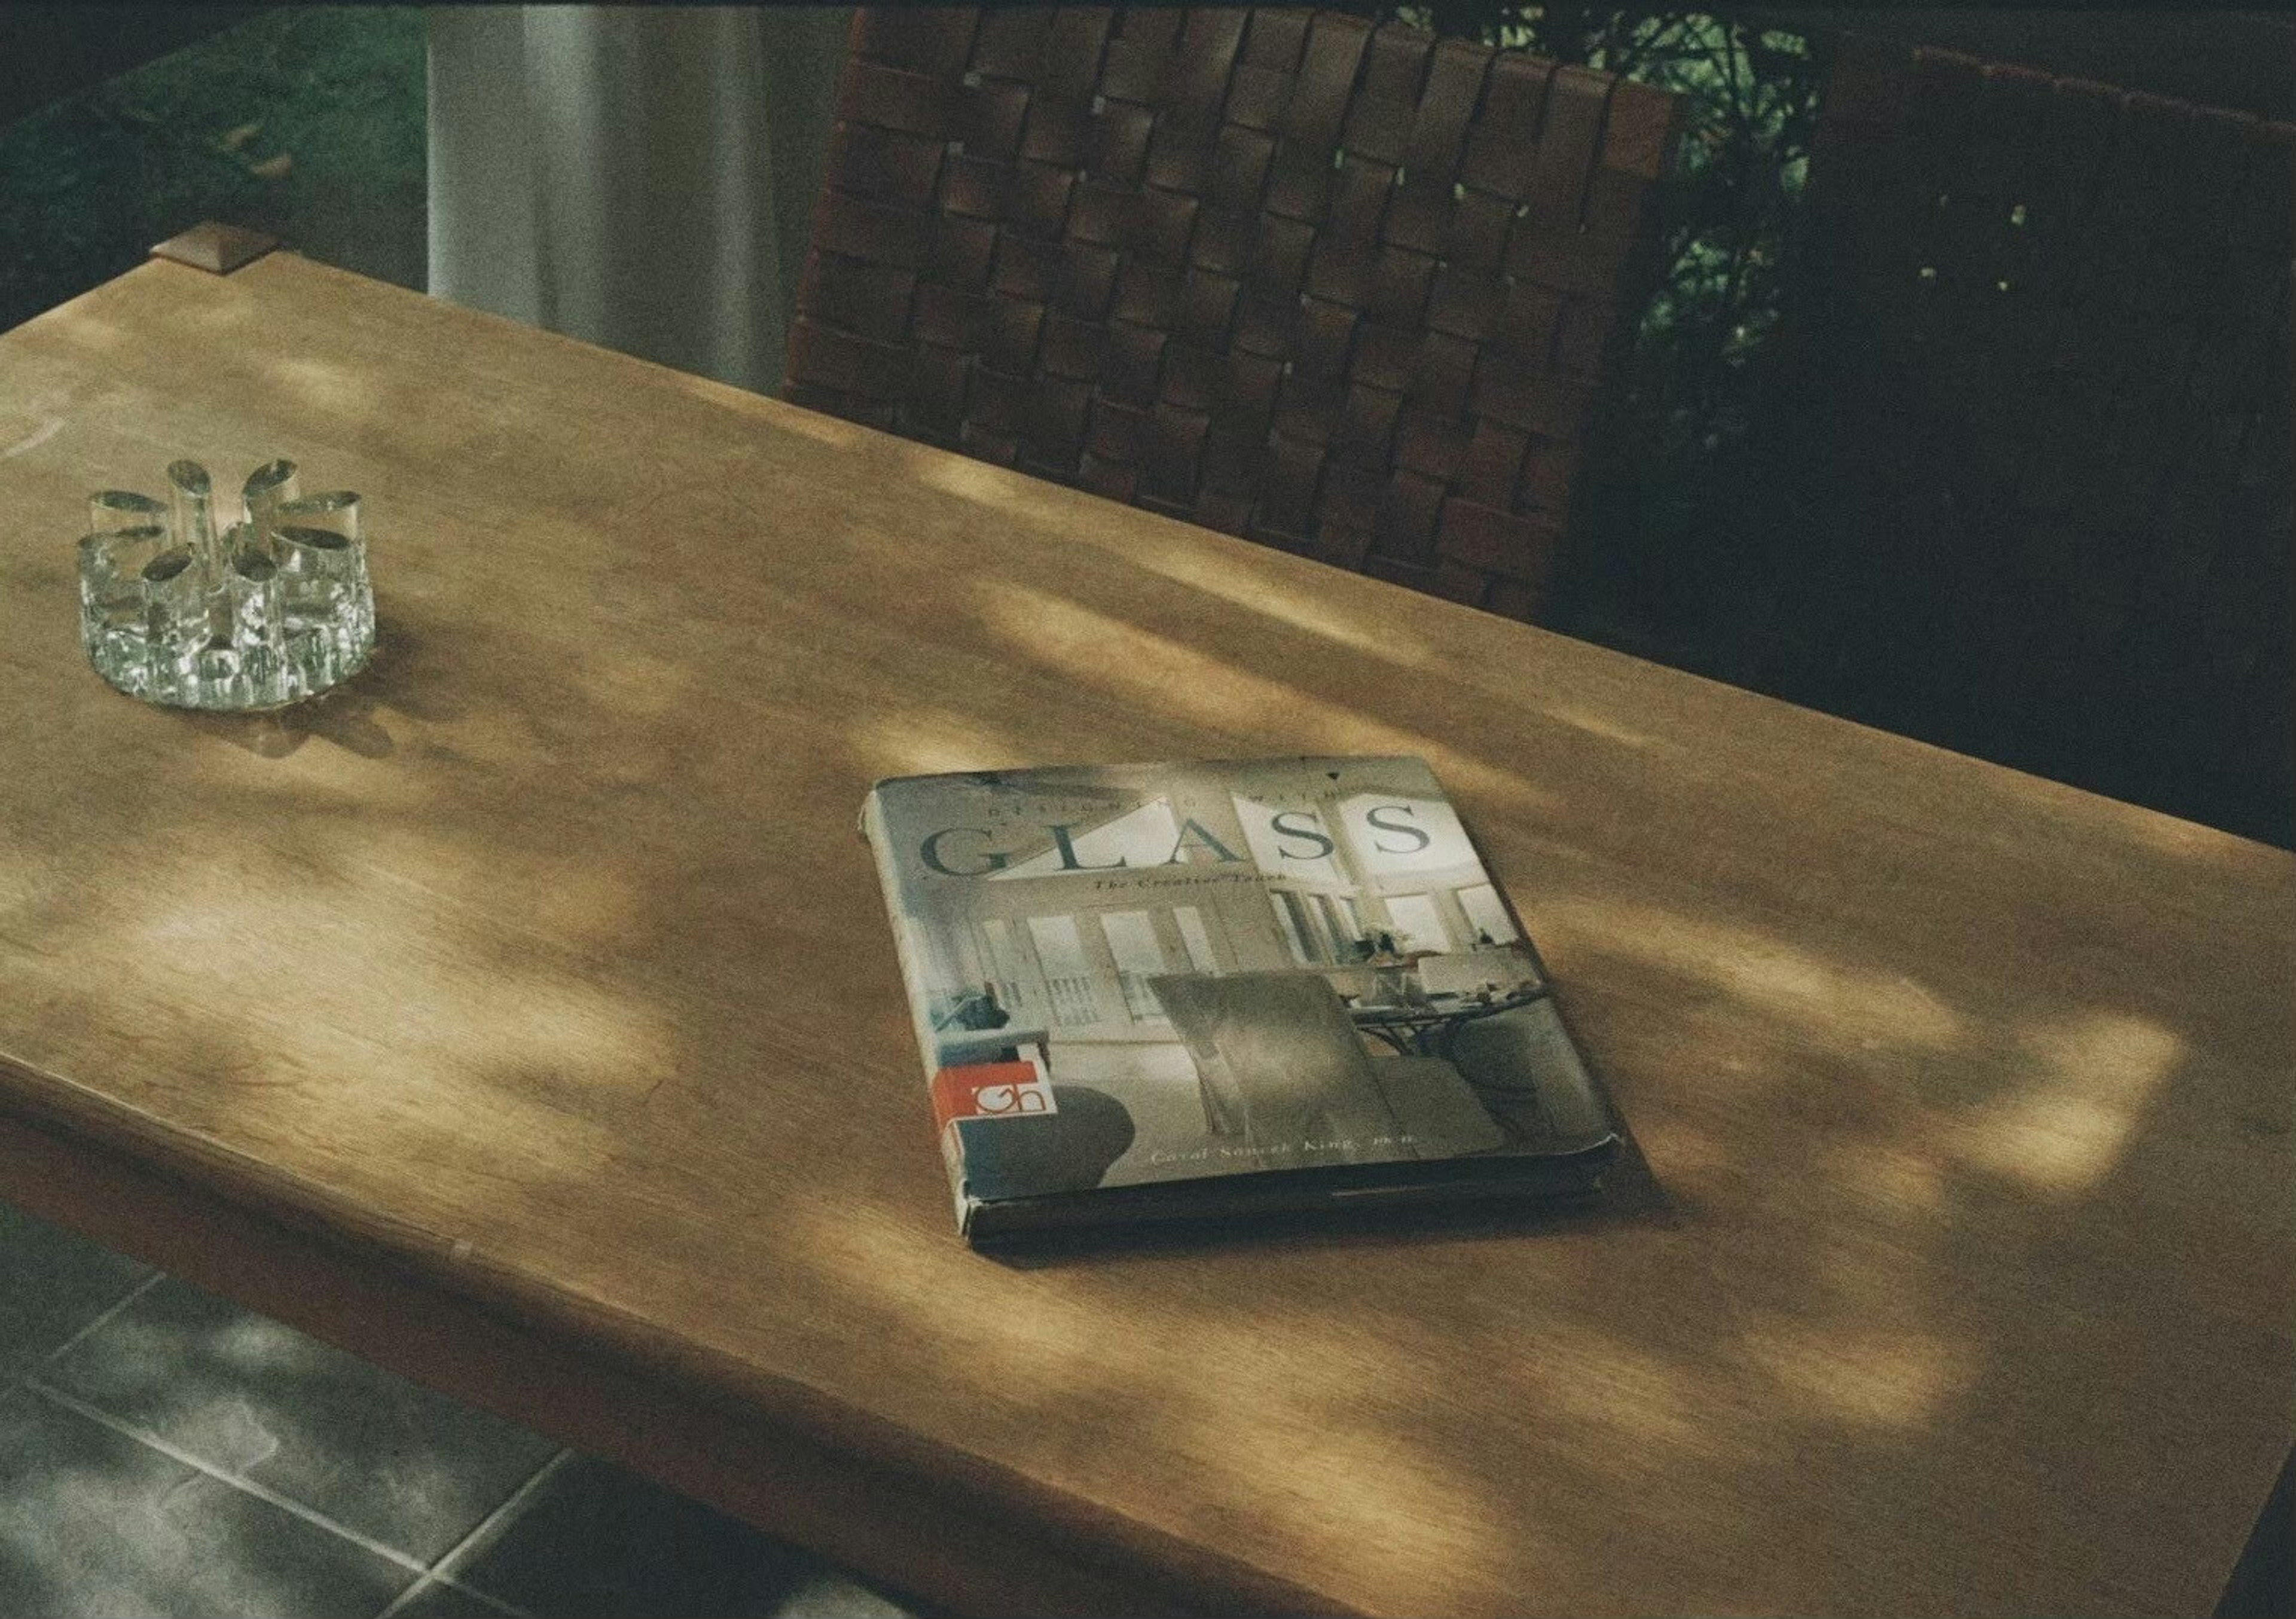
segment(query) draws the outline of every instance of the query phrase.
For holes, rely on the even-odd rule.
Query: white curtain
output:
[[[431,294],[761,392],[776,388],[849,19],[849,7],[486,6],[431,8],[429,22],[429,287]]]

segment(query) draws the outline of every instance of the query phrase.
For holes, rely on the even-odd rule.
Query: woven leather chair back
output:
[[[1574,507],[1589,435],[1652,268],[1656,197],[1675,126],[1673,97],[1605,76],[1342,15],[1267,10],[865,9],[857,17],[788,356],[790,400],[1519,617],[1531,614]]]
[[[1788,357],[1777,398],[1784,426],[1847,501],[1801,515],[1838,554],[1808,559],[1822,606],[1801,628],[1815,699],[1882,724],[2165,807],[2284,838],[2290,800],[2292,461],[2290,268],[2296,127],[1935,51],[1844,40],[1812,145],[1807,274],[1781,338]]]

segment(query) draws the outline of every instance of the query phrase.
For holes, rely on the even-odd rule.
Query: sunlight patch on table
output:
[[[1422,734],[1368,715],[1292,684],[1260,675],[1173,639],[1025,585],[1002,584],[976,593],[977,609],[986,626],[1025,655],[1082,684],[1119,696],[1146,712],[1177,717],[1226,734],[1250,736],[1274,752],[1415,756],[1424,760],[1454,792],[1507,799],[1512,807],[1552,811],[1555,800],[1521,778]]]
[[[626,873],[592,864],[571,866],[562,861],[551,861],[529,891],[532,908],[527,920],[535,930],[547,936],[570,940],[624,941],[643,924],[649,897]]]
[[[1546,932],[1575,930],[1609,949],[1683,976],[1706,980],[1779,1017],[1807,1026],[1813,1018],[1831,1023],[1853,1041],[1936,1048],[1956,1044],[1967,1037],[1966,1020],[1924,985],[1903,975],[1857,972],[1841,967],[1759,928],[1611,898],[1549,898],[1538,909]]]
[[[631,1094],[673,1075],[663,1059],[666,1031],[652,1026],[654,1018],[596,988],[541,975],[493,977],[479,993],[458,973],[445,983],[448,1017],[441,1030],[445,1054],[460,1053],[473,1038],[499,1059],[597,1084],[608,1093]]]
[[[1816,1165],[1816,1177],[1838,1190],[1840,1195],[1877,1215],[1894,1220],[1914,1217],[1931,1220],[1947,1213],[1947,1184],[1943,1167],[1936,1157],[1881,1140],[1841,1140],[1824,1150]]]
[[[1051,1402],[1103,1386],[1108,1347],[1102,1338],[1105,1329],[1080,1295],[1062,1288],[1052,1272],[1039,1280],[994,1271],[983,1285],[967,1285],[969,1277],[987,1263],[967,1250],[950,1223],[928,1231],[897,1214],[865,1204],[803,1205],[776,1233],[776,1241],[833,1288],[836,1310],[860,1309],[873,1321],[891,1322],[931,1335],[937,1384],[916,1391],[928,1405],[916,1415],[925,1427],[953,1390],[991,1402]],[[808,1323],[823,1335],[851,1329],[824,1314]],[[920,1080],[916,1128],[929,1133],[931,1123]],[[929,1317],[916,1317],[914,1302],[922,1297],[937,1301]],[[728,1352],[738,1352],[742,1345],[737,1323],[729,1322]],[[1025,1307],[1014,1308],[1014,1295],[1025,1297]]]
[[[887,479],[896,488],[900,481],[910,480],[972,503],[1068,529],[1075,527],[1077,497],[1072,492],[1015,471],[918,445],[889,446],[897,463]]]
[[[1878,1331],[1840,1329],[1781,1320],[1755,1329],[1742,1341],[1741,1351],[1751,1363],[1826,1417],[1855,1426],[1898,1432],[1918,1427],[1939,1413],[1971,1381],[1974,1370],[1968,1358],[1935,1336],[1912,1329]]]
[[[1546,701],[1538,704],[1538,712],[1544,717],[1600,738],[1634,748],[1646,748],[1661,745],[1661,739],[1621,724],[1608,716],[1572,705]]]
[[[1333,599],[1338,593],[1317,594],[1308,582],[1279,576],[1277,553],[1270,552],[1265,560],[1191,537],[1185,539],[1160,530],[1126,533],[1122,553],[1126,561],[1301,630],[1377,657],[1384,662],[1418,667],[1431,661],[1431,650],[1425,640],[1376,609],[1378,604]]]
[[[62,306],[37,319],[45,331],[64,338],[70,346],[110,353],[143,340],[133,337],[116,321],[88,312],[77,302]]]
[[[640,650],[625,642],[616,644],[593,644],[585,650],[571,683],[591,703],[620,719],[653,721],[677,707],[700,679],[695,668]]]
[[[1270,1355],[1271,1322],[1247,1310],[1192,1317],[1170,1337],[1171,1353],[1160,1363],[1174,1379],[1176,1394],[1202,1394],[1225,1410],[1291,1415],[1314,1424],[1330,1419],[1332,1402],[1355,1398],[1349,1391],[1378,1392],[1406,1382],[1419,1361],[1419,1351],[1396,1338],[1339,1328],[1311,1334],[1296,1330],[1302,1323],[1298,1304],[1286,1304],[1275,1326],[1283,1335],[1283,1353]]]
[[[68,421],[62,418],[50,418],[40,426],[23,437],[0,446],[0,460],[11,459],[39,448],[65,429]]]
[[[1677,1119],[1660,1119],[1637,1130],[1637,1141],[1661,1185],[1697,1182],[1712,1174],[1729,1178],[1743,1171],[1732,1144],[1706,1131],[1687,1126]],[[1736,1072],[1743,1072],[1743,1064],[1728,1066]]]
[[[1342,1402],[1312,1421],[1283,1420],[1281,1413],[1202,1419],[1207,1439],[1193,1452],[1230,1476],[1231,1488],[1194,1492],[1215,1500],[1249,1500],[1262,1525],[1252,1539],[1275,1538],[1308,1561],[1344,1561],[1349,1590],[1388,1612],[1450,1612],[1441,1570],[1493,1561],[1538,1567],[1569,1557],[1570,1549],[1545,1541],[1518,1511],[1503,1511],[1460,1470],[1432,1460],[1396,1433],[1356,1420]],[[1192,1525],[1217,1543],[1234,1539],[1236,1525],[1213,1517]]]
[[[405,822],[326,824],[312,829],[313,840],[330,850],[336,867],[371,883],[388,885],[463,914],[559,942],[626,941],[644,924],[647,907],[659,897],[636,881],[628,865],[593,858],[576,863],[545,839],[537,847],[486,835],[460,839]],[[489,811],[516,822],[512,810]]]
[[[2030,1082],[1977,1108],[1962,1131],[1963,1155],[1968,1161],[2053,1197],[2071,1196],[2098,1182],[2120,1160],[2151,1100],[2186,1049],[2180,1036],[2154,1022],[2129,1014],[2098,1011],[2045,1021],[2015,1039]]]
[[[834,449],[852,448],[867,437],[864,429],[837,418],[775,401],[768,402],[774,408],[763,413],[774,429],[798,436]],[[676,384],[689,392],[716,403],[724,403],[724,387],[703,379],[676,373]]]
[[[1702,1414],[1685,1390],[1682,1372],[1661,1358],[1618,1339],[1582,1331],[1555,1331],[1521,1351],[1519,1363],[1506,1370],[1506,1380],[1544,1413],[1587,1425],[1603,1434],[1603,1449],[1616,1445],[1647,1456],[1641,1447],[1654,1446],[1670,1450],[1697,1443],[1704,1427]]]
[[[775,1233],[833,1292],[836,1310],[859,1304],[909,1332],[928,1334],[935,1379],[898,1418],[960,1443],[981,1424],[1012,1420],[1009,1412],[1043,1411],[1049,1436],[1083,1408],[1122,1412],[1121,1468],[1113,1473],[1104,1445],[1053,1446],[1031,1470],[1049,1484],[1082,1492],[1173,1531],[1201,1531],[1178,1485],[1182,1469],[1211,1469],[1225,1476],[1208,1499],[1254,1502],[1248,1542],[1286,1545],[1305,1557],[1348,1557],[1360,1583],[1382,1587],[1398,1607],[1429,1598],[1423,1581],[1431,1549],[1406,1539],[1437,1525],[1445,1548],[1499,1556],[1522,1550],[1523,1525],[1506,1521],[1483,1487],[1427,1459],[1414,1436],[1423,1418],[1391,1396],[1409,1386],[1419,1366],[1404,1350],[1365,1355],[1364,1342],[1321,1345],[1292,1333],[1271,1355],[1267,1332],[1247,1320],[1173,1319],[1155,1334],[1166,1353],[1144,1357],[1138,1343],[1111,1344],[1111,1330],[1136,1333],[1138,1324],[1110,1313],[1090,1271],[989,1270],[949,1236],[923,1239],[913,1222],[858,1209],[823,1207]],[[1125,1383],[1112,1386],[1109,1367],[1124,1359]],[[915,1310],[919,1296],[936,1301],[930,1313]],[[836,1334],[838,1322],[819,1321],[820,1333]],[[729,1324],[729,1349],[745,1341]]]
[[[272,361],[268,368],[270,378],[288,396],[304,405],[335,411],[357,412],[373,405],[373,391],[370,383],[347,366],[304,356],[285,356]]]
[[[874,779],[891,776],[966,772],[1029,764],[1008,736],[972,717],[948,709],[918,708],[857,717],[847,733],[849,754]]]
[[[527,1088],[545,1093],[545,1107],[582,1116],[609,1112],[673,1076],[675,1041],[659,1013],[565,969],[514,970],[509,964],[528,946],[523,936],[498,930],[466,907],[440,912],[427,887],[395,867],[320,877],[311,871],[175,871],[173,891],[149,890],[150,916],[135,935],[136,971],[158,971],[175,980],[175,989],[235,1006],[263,1026],[262,1059],[245,1077],[309,1092],[316,1104],[373,1086],[418,1093],[446,1072],[475,1071],[485,1091],[488,1073],[525,1076]],[[283,1096],[265,1106],[275,1112],[294,1107]]]
[[[2284,922],[2296,895],[2292,893],[2291,868],[2284,851],[2210,827],[2119,801],[2101,799],[2096,801],[2116,814],[2115,829],[2148,848],[2179,861],[2207,864],[2226,872],[2242,872],[2259,894],[2275,894]]]
[[[517,1073],[543,1079],[570,1110],[605,1115],[675,1076],[667,1032],[653,1016],[591,986],[542,974],[508,975],[475,967],[463,970],[435,958],[414,969],[392,971],[365,993],[309,997],[314,1014],[336,1013],[344,1026],[374,1029],[377,1007],[390,1007],[390,1046],[402,1059],[401,1072],[476,1070],[481,1075]],[[324,1034],[314,1038],[314,1059],[323,1059],[332,1045]]]

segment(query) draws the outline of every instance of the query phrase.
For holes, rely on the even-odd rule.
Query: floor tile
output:
[[[0,1204],[0,1378],[29,1369],[150,1274],[149,1268],[71,1232]]]
[[[473,1592],[448,1583],[433,1581],[391,1609],[391,1619],[503,1619],[518,1612]]]
[[[291,1619],[376,1614],[415,1577],[414,1572],[21,1387],[0,1399],[0,1613],[50,1619]]]
[[[843,1574],[824,1568],[800,1581],[781,1598],[772,1611],[772,1619],[912,1619],[912,1611]]]
[[[604,1462],[578,1455],[553,1473],[500,1528],[493,1531],[453,1571],[461,1582],[544,1619],[669,1619],[704,1613],[730,1619],[767,1619],[800,1597],[849,1594],[853,1607],[808,1607],[801,1611],[816,1619],[850,1614],[856,1619],[903,1613],[873,1594],[832,1578],[809,1556]]]
[[[158,1435],[213,1467],[250,1478],[394,1549],[427,1563],[447,1551],[555,1452],[554,1443],[170,1278],[160,1282],[64,1354],[42,1375],[51,1384]]]

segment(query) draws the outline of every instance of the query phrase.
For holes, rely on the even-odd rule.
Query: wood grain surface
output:
[[[570,1354],[600,1353],[785,1446],[796,1496],[816,1456],[866,1534],[824,1535],[817,1502],[737,1502],[747,1514],[889,1570],[904,1508],[850,1482],[874,1476],[1207,1602],[1406,1614],[2206,1612],[2296,1435],[2296,1036],[2288,993],[2296,871],[2288,855],[275,254],[224,279],[155,261],[0,339],[0,1103],[400,1276],[449,1333],[476,1305]],[[1419,752],[1440,774],[1538,941],[1649,1168],[1594,1214],[1122,1244],[1019,1263],[972,1255],[955,1237],[873,873],[853,819],[873,778],[932,769],[1300,752]],[[93,487],[150,487],[186,454],[231,484],[275,454],[367,498],[382,645],[360,683],[301,714],[241,721],[151,709],[104,688],[77,647],[71,543]],[[1072,1585],[1044,1607],[1104,1607],[1104,1588]]]

